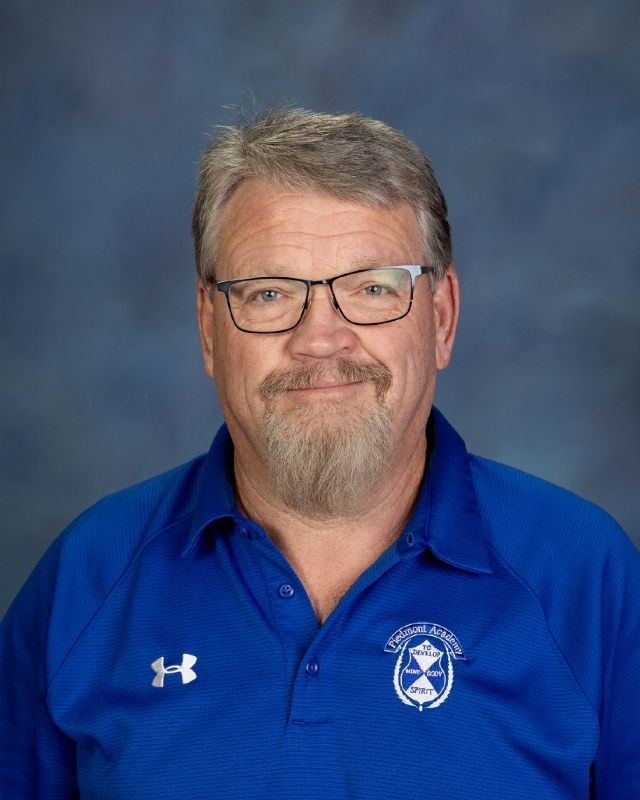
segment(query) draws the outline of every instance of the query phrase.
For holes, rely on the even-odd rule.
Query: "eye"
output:
[[[264,289],[258,293],[259,300],[263,302],[268,303],[272,302],[278,299],[282,295],[277,290],[273,289]]]
[[[364,291],[365,295],[372,296],[379,296],[383,294],[387,289],[383,285],[379,284],[374,284],[364,287],[363,291]]]
[[[266,288],[254,291],[247,296],[244,301],[245,303],[262,304],[272,304],[284,296],[279,290],[272,288]]]

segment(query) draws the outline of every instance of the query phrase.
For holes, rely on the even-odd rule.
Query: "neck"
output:
[[[382,480],[364,497],[356,510],[347,516],[317,517],[306,516],[283,504],[274,493],[263,472],[256,474],[255,460],[243,460],[237,452],[234,462],[237,500],[244,513],[263,527],[269,537],[281,551],[305,587],[318,619],[322,623],[331,612],[341,597],[355,581],[400,535],[409,519],[416,501],[425,468],[427,445],[425,437],[419,437],[413,449],[396,454]]]

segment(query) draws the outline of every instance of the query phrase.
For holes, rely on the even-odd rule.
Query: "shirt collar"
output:
[[[188,555],[194,550],[206,531],[214,524],[231,523],[242,516],[237,507],[233,483],[233,444],[227,426],[223,424],[215,436],[205,460],[196,497],[195,511],[187,543],[182,552],[182,558]]]
[[[407,527],[415,537],[416,545],[426,547],[439,559],[454,567],[473,572],[488,573],[492,572],[489,548],[484,536],[482,520],[468,461],[468,456],[464,442],[442,414],[434,407],[431,412],[427,428],[429,447],[429,457],[427,469],[414,511]],[[238,509],[233,488],[233,445],[227,427],[223,424],[217,433],[204,462],[194,515],[187,543],[182,553],[183,557],[191,553],[207,531],[247,521]]]
[[[484,534],[484,527],[469,463],[469,458],[464,441],[438,410],[434,407],[431,412],[427,428],[427,436],[430,450],[428,466],[416,511],[422,510],[424,522],[418,529],[426,532],[426,545],[437,558],[451,565],[471,572],[492,573],[490,549]]]

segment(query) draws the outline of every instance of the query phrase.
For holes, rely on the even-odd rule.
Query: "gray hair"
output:
[[[206,285],[215,280],[218,228],[225,205],[242,181],[257,177],[284,188],[319,190],[338,198],[374,206],[389,207],[405,201],[415,212],[424,259],[435,269],[436,280],[442,278],[452,259],[451,241],[446,202],[429,161],[420,148],[402,133],[381,122],[358,114],[333,115],[286,107],[274,109],[238,126],[221,126],[220,134],[205,151],[201,161],[192,224],[198,275]]]

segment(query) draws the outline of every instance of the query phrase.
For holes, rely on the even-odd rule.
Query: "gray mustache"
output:
[[[390,370],[383,364],[379,362],[363,363],[344,358],[333,361],[329,366],[319,363],[312,366],[293,370],[284,370],[272,373],[258,386],[258,395],[263,401],[267,402],[283,392],[293,390],[313,388],[321,377],[330,377],[341,381],[354,382],[370,381],[374,383],[378,400],[382,401],[392,382],[392,376]]]

